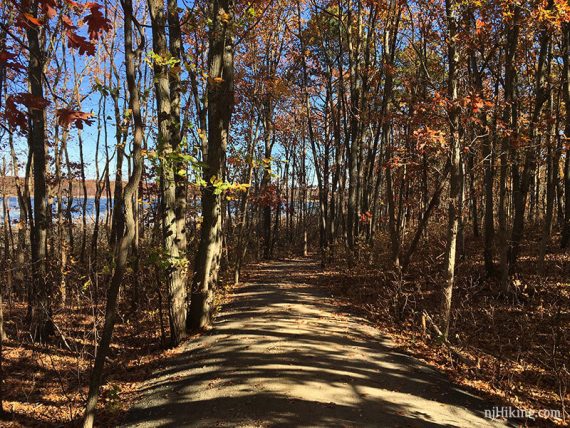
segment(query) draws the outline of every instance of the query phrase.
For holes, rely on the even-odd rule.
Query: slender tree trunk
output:
[[[272,118],[271,119],[272,113],[271,101],[268,101],[265,108],[266,112],[266,116],[264,120],[264,148],[263,175],[261,185],[261,191],[266,193],[267,202],[262,211],[263,227],[264,259],[269,260],[272,258],[272,226],[271,222],[272,206],[271,207],[272,199],[270,196],[272,152],[273,129]]]
[[[46,177],[46,152],[47,148],[45,127],[46,117],[45,108],[31,108],[29,112],[31,119],[30,123],[29,144],[33,159],[33,189],[34,193],[33,222],[30,235],[32,254],[33,298],[30,329],[33,338],[44,342],[53,332],[53,323],[51,319],[51,304],[47,264],[47,239],[49,222]],[[43,83],[44,59],[45,54],[40,39],[39,28],[30,25],[26,30],[29,44],[30,57],[28,71],[28,76],[31,94],[41,100],[44,99]],[[29,11],[34,18],[38,16],[39,1],[35,0],[31,3]]]
[[[247,169],[243,180],[248,186],[241,196],[239,211],[239,216],[240,216],[238,225],[235,268],[234,273],[234,283],[238,284],[240,279],[241,269],[247,248],[246,242],[246,228],[248,204],[248,200],[253,173],[253,159],[255,148],[255,132],[253,128],[253,124],[254,110],[251,114],[249,138],[248,139],[247,160]]]
[[[134,195],[141,179],[143,162],[141,150],[143,142],[143,125],[140,110],[139,94],[135,76],[135,54],[132,43],[132,0],[123,0],[124,11],[125,55],[126,75],[129,94],[129,107],[132,113],[133,123],[133,143],[132,147],[133,169],[121,198],[116,201],[115,208],[124,212],[125,224],[124,234],[116,241],[114,252],[114,269],[107,293],[107,299],[103,331],[98,348],[93,369],[91,375],[83,425],[84,428],[92,428],[94,421],[99,391],[101,385],[104,365],[111,343],[116,316],[117,300],[121,284],[128,266],[128,258],[135,235],[135,226],[132,207]],[[145,44],[142,39],[138,54]]]
[[[80,159],[80,163],[81,167],[80,170],[82,190],[82,227],[80,257],[80,261],[84,262],[86,257],[87,235],[87,210],[88,196],[86,180],[83,144],[82,132],[78,128],[78,140]]]
[[[84,150],[84,143],[81,129],[77,129],[79,155],[80,173],[82,193],[81,216],[81,234],[80,261],[83,265],[86,259],[87,237],[87,215],[88,193],[87,188],[85,167]],[[81,109],[81,98],[79,85],[80,85],[81,80],[77,72],[75,55],[72,59],[73,67],[73,72],[75,84],[74,85],[74,93],[76,106]]]
[[[308,190],[307,179],[306,158],[307,154],[305,137],[302,142],[301,163],[301,178],[300,182],[301,186],[301,204],[300,211],[302,215],[302,219],[300,223],[302,230],[302,254],[304,257],[308,256],[308,242],[307,219],[307,204]]]
[[[485,207],[484,216],[484,259],[485,269],[487,276],[491,276],[495,274],[494,255],[494,240],[495,236],[494,213],[494,176],[495,170],[494,166],[495,156],[495,145],[494,143],[497,117],[496,112],[493,121],[493,137],[488,136],[484,136],[482,148],[484,168]],[[498,84],[495,89],[495,96],[497,96],[498,88]]]
[[[558,127],[553,123],[546,136],[547,156],[546,187],[546,209],[543,226],[543,231],[539,248],[538,263],[539,268],[544,271],[544,263],[548,245],[550,244],[552,229],[552,223],[554,212],[554,202],[556,194],[556,184],[559,179],[559,164],[561,148],[558,142],[561,138],[557,134]],[[551,92],[549,99],[548,111],[551,115],[553,111],[553,96]]]
[[[361,92],[361,82],[358,64],[359,66],[360,47],[358,43],[359,37],[354,36],[354,29],[352,25],[349,25],[347,31],[347,38],[346,42],[348,47],[350,95],[350,122],[349,133],[350,139],[347,154],[349,178],[348,183],[347,233],[347,244],[350,252],[349,263],[356,248],[358,232],[358,176],[358,160],[360,152],[361,139],[359,115],[359,108]],[[358,33],[361,29],[361,21],[360,8],[358,8],[357,24],[356,29]],[[347,18],[350,22],[353,16],[349,13]]]
[[[395,193],[393,187],[394,180],[393,177],[394,174],[392,158],[392,152],[391,148],[392,142],[387,141],[389,137],[388,126],[386,124],[383,136],[387,149],[387,154],[386,158],[389,163],[385,170],[386,194],[388,209],[388,223],[391,247],[391,255],[394,268],[398,271],[400,268],[400,256],[401,244],[400,235],[398,229],[398,222],[395,204]]]
[[[435,207],[439,204],[440,198],[444,188],[444,184],[450,172],[451,164],[448,162],[443,173],[439,179],[439,183],[434,193],[428,203],[427,203],[415,233],[409,247],[402,260],[402,268],[405,269],[409,264],[412,256],[415,251],[423,233],[427,228],[428,221]]]
[[[471,212],[472,219],[473,235],[475,237],[479,237],[479,222],[478,215],[479,213],[477,201],[477,196],[475,179],[474,166],[474,161],[475,153],[471,151],[467,154],[467,166],[469,173],[469,196]]]
[[[217,272],[215,268],[215,260],[220,252],[222,227],[221,196],[212,182],[223,177],[227,141],[234,100],[233,63],[233,45],[231,25],[233,21],[233,0],[211,0],[212,24],[209,34],[209,42],[208,119],[208,143],[204,150],[204,159],[207,165],[204,170],[204,179],[206,183],[202,193],[202,211],[203,221],[195,268],[188,318],[188,328],[192,330],[205,328],[211,324],[211,318],[213,287],[217,279]]]
[[[509,255],[507,202],[508,165],[509,167],[508,155],[511,150],[511,145],[508,137],[503,137],[501,146],[500,161],[499,196],[498,214],[499,228],[500,274],[500,282],[502,291],[507,293],[510,289],[509,280]],[[507,124],[510,129],[511,133],[516,134],[517,130],[518,114],[518,109],[515,97],[516,71],[515,64],[515,59],[519,35],[519,25],[520,7],[515,5],[512,20],[509,24],[506,37],[505,62],[504,92],[506,106],[503,115],[503,121]]]
[[[6,335],[4,328],[3,307],[3,292],[7,292],[10,297],[13,291],[12,277],[13,253],[11,250],[11,226],[9,204],[9,197],[6,190],[8,180],[7,179],[7,172],[6,159],[3,157],[2,173],[1,175],[4,182],[2,189],[3,221],[4,240],[3,270],[6,271],[6,287],[2,290],[0,290],[0,416],[3,412],[2,397],[2,383],[3,379],[2,364],[2,345]]]
[[[63,205],[63,180],[61,172],[62,157],[62,153],[67,143],[68,131],[64,130],[61,137],[61,145],[59,145],[59,141],[56,140],[55,160],[57,193],[57,227],[59,254],[59,289],[61,305],[65,305],[67,298],[66,271],[67,267],[67,243],[65,237],[65,231]]]
[[[563,72],[563,83],[562,92],[565,106],[564,133],[566,138],[570,138],[570,23],[563,23],[563,36],[564,40],[563,47],[563,59],[564,63]],[[564,176],[564,222],[561,235],[560,247],[564,249],[570,247],[570,145],[567,144],[565,153]]]
[[[114,103],[115,122],[116,156],[116,167],[113,194],[112,217],[110,244],[114,246],[117,240],[123,235],[124,223],[124,213],[122,212],[120,202],[123,195],[123,170],[124,148],[122,142],[123,136],[125,133],[122,128],[122,120],[120,112],[118,92],[119,86],[117,82],[117,87],[111,93]],[[118,75],[116,80],[119,80]]]
[[[101,110],[105,115],[104,103],[106,99],[102,96],[99,103],[99,111],[98,115],[96,147],[95,156],[96,180],[96,191],[94,201],[95,214],[92,237],[91,237],[90,260],[92,275],[97,272],[99,237],[100,223],[101,199],[105,186],[104,178],[108,167],[106,163],[102,175],[99,171],[99,158],[101,134]]]
[[[442,332],[445,340],[449,333],[452,298],[455,277],[456,249],[462,202],[461,144],[459,132],[459,108],[454,104],[458,97],[458,72],[459,52],[456,46],[456,39],[458,20],[457,13],[457,5],[454,0],[446,0],[446,10],[448,29],[448,97],[452,104],[449,111],[450,129],[450,154],[451,164],[450,187],[446,257],[446,277],[443,289],[442,304]]]
[[[8,138],[12,163],[12,171],[15,178],[15,184],[17,193],[19,214],[17,229],[17,245],[16,262],[15,285],[18,295],[23,296],[26,290],[24,268],[26,261],[26,238],[28,211],[27,196],[28,190],[26,185],[24,190],[20,181],[18,160],[16,155],[12,133],[10,133]]]
[[[537,69],[535,75],[535,92],[534,103],[531,115],[529,130],[529,135],[530,147],[526,148],[525,159],[521,174],[516,161],[517,157],[516,150],[511,150],[515,161],[512,166],[513,194],[514,217],[509,249],[508,255],[509,271],[513,272],[518,256],[520,244],[523,237],[526,203],[531,182],[535,175],[537,150],[535,145],[539,145],[540,137],[537,130],[538,124],[544,103],[547,101],[549,89],[545,84],[545,72],[548,60],[548,48],[550,40],[550,33],[545,24],[543,24],[539,36],[539,48]],[[549,0],[547,8],[550,10],[553,6],[553,0]]]

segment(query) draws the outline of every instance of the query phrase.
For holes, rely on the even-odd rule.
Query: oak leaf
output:
[[[75,49],[78,49],[80,55],[86,54],[92,57],[95,53],[95,45],[86,39],[85,37],[81,36],[70,30],[68,30],[67,33],[68,43],[68,47]]]
[[[24,112],[23,112],[18,108],[18,104],[22,105],[28,108],[28,110],[43,110],[50,104],[49,101],[41,97],[28,93],[16,93],[18,94],[9,95],[6,100],[5,109],[3,116],[10,126],[14,128],[19,128],[23,131],[27,130],[28,120],[28,115]]]
[[[42,22],[36,17],[29,13],[21,13],[18,22],[21,27],[38,27],[42,26]]]
[[[65,15],[63,15],[62,20],[63,26],[68,30],[73,30],[77,29],[77,25],[76,27],[73,22],[69,16]]]
[[[42,97],[34,95],[30,93],[19,93],[11,96],[14,101],[25,106],[31,110],[42,110],[46,108],[50,103],[50,102]]]
[[[18,109],[16,102],[13,95],[7,96],[3,117],[11,127],[15,128],[19,128],[23,131],[27,129],[28,122],[27,119],[27,115]]]
[[[93,122],[93,114],[85,112],[64,108],[62,108],[57,110],[56,114],[58,119],[58,122],[61,126],[68,127],[73,125],[79,129],[83,129],[84,124],[91,125]]]
[[[89,36],[91,40],[95,40],[99,38],[103,32],[106,32],[112,29],[111,23],[103,14],[100,9],[101,6],[97,3],[88,3],[86,6],[90,9],[90,13],[82,19],[87,24]]]
[[[42,11],[46,16],[49,19],[53,18],[57,15],[56,9],[57,5],[55,1],[53,0],[42,0],[41,3],[41,7]]]

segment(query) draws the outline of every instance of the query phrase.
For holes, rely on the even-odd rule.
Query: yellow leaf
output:
[[[230,22],[231,18],[230,14],[227,13],[223,11],[220,11],[219,14],[219,18],[222,23],[227,24]]]

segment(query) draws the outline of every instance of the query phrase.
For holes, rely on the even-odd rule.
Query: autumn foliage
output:
[[[389,332],[407,349],[501,404],[561,409],[562,419],[543,421],[545,425],[567,423],[570,379],[568,292],[570,233],[570,3],[566,0],[252,0],[140,1],[4,0],[0,6],[0,281],[4,358],[4,408],[19,425],[79,423],[91,382],[92,410],[102,410],[104,424],[113,425],[129,403],[121,394],[133,399],[140,382],[121,371],[159,365],[164,348],[178,345],[210,325],[221,291],[238,282],[246,263],[294,255],[319,259],[323,286]],[[96,355],[103,355],[100,375],[91,374]],[[43,374],[30,380],[12,375],[36,371]]]

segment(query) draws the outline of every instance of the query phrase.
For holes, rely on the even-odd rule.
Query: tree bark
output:
[[[32,255],[33,298],[30,328],[33,339],[44,341],[53,334],[53,323],[51,317],[50,285],[47,276],[47,238],[49,222],[46,176],[46,154],[47,146],[45,125],[46,119],[45,109],[39,108],[30,108],[29,114],[30,118],[29,144],[33,161],[33,190],[34,194],[33,213],[33,221],[30,232]],[[29,61],[28,76],[31,94],[39,99],[44,99],[43,82],[43,76],[45,55],[40,38],[40,29],[34,26],[30,26],[26,29],[29,45],[30,56]],[[37,17],[39,4],[37,0],[31,3],[29,11],[33,17]]]
[[[447,339],[449,332],[453,287],[455,278],[456,248],[462,204],[462,194],[461,145],[459,131],[459,110],[455,103],[458,97],[458,72],[459,52],[456,45],[457,25],[458,25],[457,6],[455,0],[446,0],[446,12],[448,28],[448,97],[451,104],[449,111],[450,131],[450,157],[451,161],[450,182],[450,190],[448,212],[448,223],[446,257],[446,276],[443,290],[441,316],[442,314],[442,332],[445,340]]]
[[[564,133],[567,142],[570,137],[570,23],[563,23],[563,36],[564,40],[563,47],[563,60],[564,64],[563,71],[563,85],[562,92],[565,106]],[[564,222],[562,230],[560,245],[564,250],[570,246],[570,144],[566,144],[566,148],[564,170]]]
[[[513,196],[514,216],[509,249],[508,254],[509,272],[513,271],[518,257],[520,244],[523,237],[526,203],[530,185],[535,173],[537,150],[535,146],[539,143],[540,138],[537,128],[542,109],[548,98],[549,89],[545,84],[545,71],[548,59],[548,48],[550,40],[550,34],[546,24],[542,24],[539,36],[539,48],[537,69],[535,75],[535,94],[529,127],[529,135],[530,147],[526,147],[523,167],[521,173],[517,164],[518,154],[516,149],[511,149],[512,157],[514,161],[512,165]],[[549,0],[547,8],[552,9],[554,0]]]
[[[231,31],[233,19],[233,0],[211,0],[212,24],[209,33],[209,67],[208,92],[208,138],[207,147],[204,147],[204,158],[206,165],[203,174],[206,185],[202,192],[202,215],[203,219],[199,246],[196,260],[188,318],[188,329],[193,330],[207,328],[211,322],[213,288],[217,279],[217,265],[215,261],[221,250],[222,217],[221,196],[213,183],[223,177],[227,141],[234,100],[233,61],[233,43]]]
[[[507,192],[508,170],[509,163],[508,156],[511,150],[511,146],[508,135],[502,138],[500,160],[499,197],[498,211],[499,233],[498,240],[500,256],[500,281],[502,292],[508,292],[510,288],[509,283],[509,254],[507,204]],[[520,7],[515,5],[512,20],[509,24],[507,29],[506,40],[505,59],[504,94],[506,106],[503,113],[503,120],[510,130],[511,134],[515,135],[517,131],[518,113],[518,107],[515,99],[516,69],[514,65],[519,36],[519,25]]]
[[[180,125],[180,79],[179,66],[181,50],[180,32],[177,5],[170,0],[168,6],[168,27],[170,38],[170,50],[167,45],[167,18],[162,0],[149,0],[149,7],[151,16],[154,53],[156,57],[153,64],[158,116],[158,155],[161,162],[160,174],[162,199],[162,226],[165,274],[168,287],[170,331],[171,346],[176,346],[186,335],[186,270],[187,266],[186,251],[185,223],[186,167],[181,157],[180,144],[181,140]]]
[[[133,169],[121,198],[117,200],[114,209],[123,211],[125,220],[124,233],[116,243],[114,249],[114,269],[107,293],[107,299],[104,326],[91,375],[83,425],[84,428],[92,428],[94,421],[99,391],[101,385],[104,365],[111,343],[116,317],[117,298],[128,264],[128,258],[135,235],[135,221],[133,215],[133,198],[142,176],[143,161],[141,152],[143,141],[143,124],[140,111],[139,93],[136,82],[135,59],[136,55],[133,49],[132,18],[132,0],[123,0],[124,11],[125,55],[126,75],[129,94],[129,107],[132,113],[133,123],[133,140],[132,147]],[[139,49],[139,54],[144,44],[144,39],[142,39]]]

